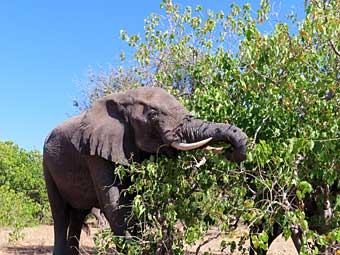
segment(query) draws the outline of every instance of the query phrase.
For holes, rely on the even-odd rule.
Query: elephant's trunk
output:
[[[184,142],[191,143],[207,139],[211,137],[211,142],[226,142],[230,143],[232,147],[226,150],[226,155],[227,159],[233,162],[240,162],[246,160],[246,145],[248,137],[240,128],[228,124],[208,122],[193,118],[187,118],[183,125],[179,134]]]

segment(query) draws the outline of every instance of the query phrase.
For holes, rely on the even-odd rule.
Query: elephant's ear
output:
[[[103,98],[94,103],[92,107],[85,112],[80,122],[79,128],[75,132],[72,137],[72,143],[82,154],[93,155],[97,155],[110,161],[122,164],[127,165],[133,151],[134,138],[128,121],[128,117],[126,107],[122,101],[122,94],[114,94]]]

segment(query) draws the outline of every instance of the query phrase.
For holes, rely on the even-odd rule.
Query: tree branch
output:
[[[250,144],[250,148],[253,148],[255,146],[256,142],[257,136],[260,130],[263,126],[267,120],[270,116],[269,115],[267,116],[263,119],[261,124],[260,125],[257,129],[255,133],[253,138],[253,142]]]
[[[215,239],[216,239],[221,236],[222,233],[220,232],[215,235],[210,237],[206,240],[204,241],[197,247],[196,252],[195,254],[198,255],[201,248],[206,244]]]
[[[333,40],[329,40],[329,44],[332,49],[337,56],[340,57],[340,51],[338,51],[332,41]]]

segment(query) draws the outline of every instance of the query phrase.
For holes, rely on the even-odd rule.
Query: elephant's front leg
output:
[[[115,235],[121,236],[125,234],[125,231],[127,227],[126,219],[128,215],[128,210],[126,206],[124,206],[124,198],[121,197],[121,191],[119,188],[120,184],[120,180],[115,176],[114,172],[114,168],[113,163],[98,157],[94,156],[88,158],[88,165],[95,189],[100,207],[109,222],[111,229]]]

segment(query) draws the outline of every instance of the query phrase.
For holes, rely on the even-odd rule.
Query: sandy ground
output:
[[[53,226],[45,225],[42,225],[30,228],[27,228],[23,231],[24,235],[24,239],[14,244],[8,244],[8,234],[11,230],[7,228],[0,228],[0,255],[12,255],[16,254],[25,255],[46,255],[52,253],[53,245]],[[278,237],[274,242],[270,248],[268,254],[273,255],[296,255],[297,253],[291,240],[285,241],[282,237]],[[91,228],[91,235],[82,234],[81,241],[81,254],[87,254],[92,255],[96,254],[93,241],[93,236],[97,229],[95,228]],[[221,254],[215,251],[214,252],[214,247],[219,247],[220,239],[210,242],[201,248],[202,252],[206,251],[210,254]],[[187,247],[192,252],[196,251],[197,244],[196,246]],[[234,238],[231,238],[227,240],[228,242]],[[222,254],[230,254],[231,253],[226,252]],[[237,235],[234,240],[237,240]],[[194,254],[193,252],[188,254]]]
[[[10,228],[0,228],[0,255],[12,255],[16,254],[25,255],[39,255],[52,254],[53,246],[53,226],[47,225],[40,225],[35,227],[25,228],[23,231],[24,239],[19,241],[14,244],[8,244],[8,235],[10,232]],[[82,254],[96,254],[94,248],[93,235],[97,229],[91,229],[91,235],[89,236],[82,232],[81,245]]]

